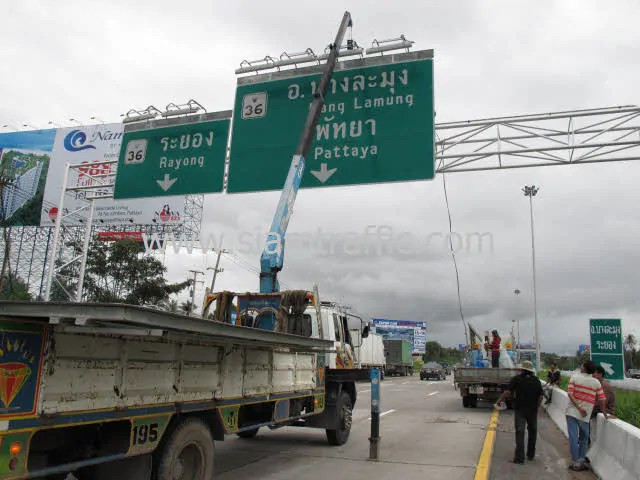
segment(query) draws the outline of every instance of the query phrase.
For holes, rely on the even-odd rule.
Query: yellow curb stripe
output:
[[[496,431],[499,414],[499,410],[495,409],[491,417],[483,446],[476,469],[474,480],[488,480],[495,441]]]

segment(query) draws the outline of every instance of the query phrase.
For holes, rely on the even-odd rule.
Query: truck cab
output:
[[[309,305],[305,311],[305,315],[310,315],[312,325],[319,325],[321,329],[312,331],[312,337],[333,341],[335,350],[328,354],[326,360],[328,369],[356,369],[356,361],[355,350],[360,344],[362,338],[366,338],[368,331],[368,327],[363,325],[359,331],[359,335],[352,335],[353,330],[349,328],[349,320],[348,316],[337,304],[330,302],[322,302],[317,310],[314,305]],[[317,312],[319,312],[320,319],[317,318]]]

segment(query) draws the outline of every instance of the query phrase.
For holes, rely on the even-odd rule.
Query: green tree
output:
[[[463,360],[464,354],[458,348],[449,348],[443,347],[438,341],[431,341],[425,343],[425,353],[423,356],[423,362],[443,362],[453,364],[457,363]]]
[[[86,300],[90,302],[112,302],[146,306],[152,305],[156,306],[165,304],[171,296],[185,290],[191,283],[190,279],[184,282],[169,284],[164,277],[167,268],[158,260],[148,255],[143,255],[144,249],[140,243],[133,241],[119,241],[107,243],[95,242],[87,257],[87,265],[85,276],[84,289]]]
[[[177,300],[173,299],[169,299],[161,303],[160,306],[163,310],[165,310],[169,312],[176,313],[179,311],[179,305]]]
[[[442,346],[438,342],[434,341],[430,341],[425,343],[425,354],[423,355],[423,359],[425,362],[436,361],[440,360]]]
[[[2,283],[2,288],[0,291],[0,299],[5,300],[17,300],[30,301],[33,299],[28,289],[28,285],[19,277],[10,272],[7,272]]]
[[[179,308],[179,310],[183,313],[187,315],[191,315],[195,309],[195,305],[190,301],[192,300],[186,300],[188,301],[181,302]]]

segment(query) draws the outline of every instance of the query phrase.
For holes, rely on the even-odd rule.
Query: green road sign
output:
[[[622,331],[620,319],[590,319],[591,355],[591,359],[597,364],[602,365],[605,370],[607,379],[624,379],[624,356]]]
[[[212,193],[221,192],[223,187],[225,161],[230,125],[230,119],[224,119],[126,132],[123,137],[114,190],[114,199],[124,199]]]
[[[432,179],[435,171],[433,65],[432,50],[386,57],[342,62],[337,65],[329,87],[301,182],[301,188],[424,180]],[[237,89],[233,117],[228,193],[239,193],[282,189],[316,89],[321,73],[305,74],[285,72],[241,78]]]
[[[592,354],[592,359],[596,365],[601,365],[604,369],[606,373],[606,380],[624,380],[624,357],[621,355],[599,354]]]

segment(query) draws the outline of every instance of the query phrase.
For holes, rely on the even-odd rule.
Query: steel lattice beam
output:
[[[484,119],[436,124],[436,173],[479,171],[503,169],[640,160],[640,106],[622,106],[617,107]]]

